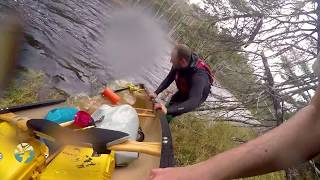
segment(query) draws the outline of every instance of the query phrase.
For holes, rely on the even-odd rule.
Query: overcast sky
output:
[[[201,0],[189,0],[190,3],[198,4],[199,3],[203,1]]]

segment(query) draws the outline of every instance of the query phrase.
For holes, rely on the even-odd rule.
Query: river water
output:
[[[12,9],[18,12],[23,19],[25,30],[25,40],[19,62],[20,66],[45,72],[53,86],[63,90],[70,94],[85,92],[90,94],[95,93],[97,87],[104,85],[114,79],[120,79],[115,74],[110,67],[115,61],[113,56],[109,56],[113,51],[109,54],[101,53],[104,49],[107,41],[105,35],[112,20],[112,13],[117,7],[109,1],[105,0],[4,0],[0,0],[0,11],[5,11]],[[143,83],[154,89],[164,77],[170,68],[168,55],[169,55],[170,44],[162,46],[162,55],[158,54],[156,59],[152,58],[151,62],[159,62],[157,63],[149,63],[147,67],[143,61],[131,64],[139,73],[130,73],[122,75],[121,78]],[[117,71],[125,72],[127,69],[118,68]],[[138,68],[142,66],[142,70]]]

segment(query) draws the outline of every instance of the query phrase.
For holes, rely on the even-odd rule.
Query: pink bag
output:
[[[94,124],[92,123],[94,122],[90,114],[84,111],[78,111],[75,116],[74,121],[74,123],[72,123],[78,127],[83,128]]]

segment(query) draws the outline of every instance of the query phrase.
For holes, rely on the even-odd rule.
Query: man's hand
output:
[[[156,103],[155,105],[154,103],[154,109],[156,110],[160,109],[164,114],[167,114],[167,109],[164,104],[160,103]]]
[[[151,99],[155,99],[157,96],[157,94],[153,92],[149,93],[148,95]]]

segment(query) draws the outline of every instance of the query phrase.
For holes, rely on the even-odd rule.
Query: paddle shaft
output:
[[[121,92],[127,90],[131,89],[129,88],[131,87],[124,87],[126,88],[121,88],[113,91],[116,93]],[[141,86],[139,83],[138,85],[134,85],[137,86]]]
[[[64,102],[65,102],[65,99],[59,99],[57,100],[49,100],[41,102],[27,104],[14,106],[0,109],[0,114],[10,113],[11,112],[15,112],[19,111],[26,110],[30,109],[35,108],[46,106],[57,104]]]
[[[62,123],[59,124],[60,126],[65,127],[72,125],[74,121],[72,121],[74,120]]]
[[[160,143],[150,142],[140,142],[129,140],[125,142],[120,144],[114,145],[107,147],[109,150],[122,151],[134,152],[138,152],[155,156],[160,156],[161,154],[161,145]]]
[[[139,108],[135,108],[135,110],[139,111],[148,112],[154,112],[154,110],[150,109]]]
[[[127,88],[123,88],[115,90],[113,91],[116,93],[121,92],[129,89],[129,87],[125,87]]]
[[[154,118],[157,116],[153,114],[150,114],[138,113],[138,116],[143,117],[150,117]]]
[[[7,113],[5,114],[0,114],[0,120],[6,121],[18,127],[18,128],[24,130],[22,131],[27,131],[28,129],[27,125],[26,124],[29,119],[30,121],[30,119],[23,117],[17,116],[16,114],[12,113]]]

